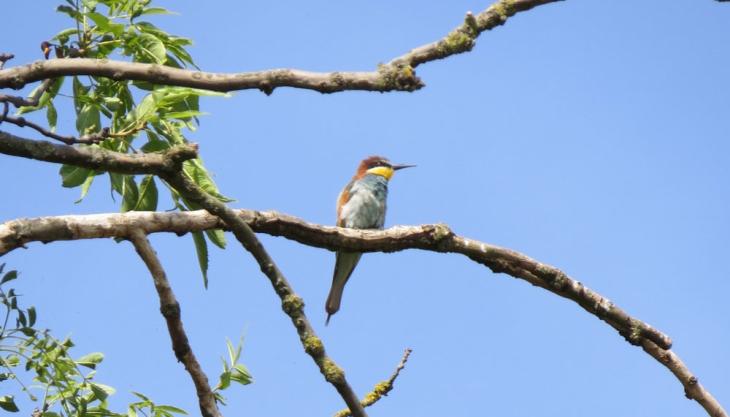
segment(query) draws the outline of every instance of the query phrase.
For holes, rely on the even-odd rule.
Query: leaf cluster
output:
[[[52,336],[50,331],[35,328],[37,314],[34,306],[24,309],[19,306],[18,301],[19,296],[14,289],[5,290],[9,282],[18,278],[18,272],[13,270],[4,274],[0,280],[0,302],[6,311],[0,333],[0,383],[15,383],[31,402],[40,403],[34,416],[45,417],[136,417],[141,410],[146,416],[171,417],[175,414],[187,414],[183,410],[170,406],[156,405],[148,398],[138,394],[145,401],[129,404],[127,414],[115,412],[109,409],[107,398],[116,391],[110,386],[95,381],[97,367],[104,359],[104,355],[96,351],[75,359],[70,355],[74,344],[70,338],[60,340]],[[15,396],[7,394],[0,397],[0,408],[8,412],[20,412]],[[22,375],[32,375],[33,385],[26,385],[22,380]],[[2,264],[0,268],[0,274],[6,265]]]
[[[200,96],[228,96],[222,93],[190,88],[164,86],[141,81],[119,80],[91,76],[58,77],[40,95],[37,106],[19,108],[18,114],[45,110],[47,122],[51,132],[57,129],[60,107],[55,104],[58,98],[72,96],[77,130],[79,137],[97,134],[107,127],[109,132],[101,143],[91,145],[122,153],[135,152],[147,153],[164,151],[174,145],[189,142],[183,132],[196,130],[200,115]],[[82,57],[100,59],[111,57],[180,68],[197,67],[186,48],[192,44],[191,39],[170,34],[146,19],[153,15],[172,14],[167,9],[150,6],[151,0],[67,0],[56,10],[72,19],[72,26],[57,33],[47,45],[55,50],[56,56],[66,58]],[[84,199],[96,178],[103,175],[108,177],[112,199],[120,197],[120,211],[156,211],[160,202],[159,185],[168,188],[175,208],[181,210],[199,210],[197,205],[181,197],[167,184],[150,175],[140,176],[104,172],[64,164],[60,170],[63,187],[80,189],[79,203]],[[232,201],[221,193],[200,158],[184,162],[183,171],[191,180],[213,196],[224,202]],[[193,238],[205,286],[207,287],[208,241],[221,248],[225,247],[225,238],[221,229],[204,233],[195,233]],[[69,84],[70,91],[65,93],[64,86]],[[40,91],[34,90],[30,96],[34,96]]]

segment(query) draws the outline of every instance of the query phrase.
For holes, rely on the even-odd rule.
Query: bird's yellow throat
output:
[[[367,170],[366,173],[370,174],[379,175],[385,178],[387,179],[385,180],[390,180],[393,175],[394,171],[393,168],[385,166],[377,166],[379,167],[374,167]]]

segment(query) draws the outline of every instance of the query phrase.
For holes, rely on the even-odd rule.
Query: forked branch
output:
[[[324,93],[331,93],[350,90],[359,90],[384,92],[393,91],[413,91],[421,88],[425,85],[416,75],[414,70],[419,65],[471,50],[480,34],[503,24],[514,14],[545,4],[562,0],[500,0],[477,15],[467,14],[463,23],[437,41],[415,48],[385,64],[379,65],[377,70],[366,72],[313,72],[294,69],[276,69],[254,72],[230,73],[214,73],[184,70],[160,65],[118,61],[79,58],[73,59],[55,59],[40,61],[27,65],[0,70],[0,88],[21,88],[30,83],[50,78],[73,75],[87,75],[119,79],[146,81],[157,84],[192,87],[218,91],[257,89],[270,95],[276,87],[289,87],[312,90]]]
[[[585,310],[613,327],[630,343],[640,346],[660,363],[671,371],[683,386],[687,397],[697,401],[713,417],[727,417],[727,413],[671,349],[672,341],[668,336],[628,314],[606,298],[584,286],[558,269],[511,250],[455,235],[444,225],[401,226],[381,231],[356,230],[315,225],[294,217],[274,212],[262,212],[247,210],[232,210],[224,206],[226,223],[204,211],[168,213],[151,213],[133,212],[121,214],[104,214],[81,216],[64,216],[14,220],[0,225],[0,255],[34,241],[49,242],[53,241],[127,236],[130,228],[140,228],[147,233],[170,232],[178,234],[224,227],[241,222],[254,231],[287,238],[311,246],[335,250],[342,249],[363,252],[381,251],[390,252],[408,249],[418,249],[462,254],[496,272],[501,272],[526,281],[575,302]],[[284,304],[296,307],[301,301],[289,286],[280,285],[278,268],[264,260],[260,265],[274,285]],[[310,328],[308,321],[298,321],[298,309],[287,311],[297,327],[306,349],[318,351],[319,339],[306,337]]]
[[[238,216],[237,212],[205,192],[195,184],[184,174],[179,172],[163,175],[162,178],[188,200],[195,202],[222,221],[247,251],[251,253],[262,271],[269,280],[274,290],[281,300],[283,310],[290,318],[296,329],[305,352],[313,359],[324,377],[338,392],[345,402],[354,417],[368,417],[358,398],[346,379],[344,371],[326,354],[324,345],[315,332],[304,312],[304,300],[296,294],[294,290],[247,223]]]

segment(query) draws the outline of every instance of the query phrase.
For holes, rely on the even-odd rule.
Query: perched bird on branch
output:
[[[395,171],[416,165],[393,165],[388,159],[377,156],[372,156],[361,161],[355,175],[340,193],[337,202],[337,226],[342,227],[360,229],[382,229],[384,225],[388,187],[388,183]],[[326,325],[332,316],[339,310],[345,285],[358,262],[362,254],[357,252],[337,251],[332,285],[325,305],[327,314]]]

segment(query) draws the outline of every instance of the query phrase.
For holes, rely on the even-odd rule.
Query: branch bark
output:
[[[151,64],[79,58],[38,61],[31,64],[0,70],[0,88],[21,88],[30,83],[50,78],[73,75],[85,75],[105,77],[117,80],[142,80],[157,84],[184,86],[219,91],[258,89],[270,95],[276,87],[289,87],[314,90],[323,93],[331,93],[349,90],[359,90],[384,92],[395,91],[413,91],[421,88],[425,85],[416,75],[414,70],[418,65],[472,50],[478,36],[483,32],[504,24],[508,18],[519,12],[526,11],[538,6],[563,0],[500,0],[477,15],[467,14],[464,22],[441,39],[414,49],[369,72],[312,72],[295,69],[277,69],[255,72],[229,73],[207,73]]]
[[[553,267],[539,262],[515,251],[456,235],[445,225],[398,226],[384,231],[348,229],[311,224],[297,218],[273,212],[262,212],[247,210],[235,210],[230,209],[225,225],[203,212],[151,213],[134,213],[82,216],[66,216],[16,220],[0,225],[0,255],[32,241],[68,240],[82,238],[124,236],[131,229],[142,228],[146,233],[165,232],[183,233],[214,228],[225,228],[231,231],[230,223],[234,220],[256,231],[287,238],[306,245],[334,250],[347,250],[361,252],[391,252],[409,249],[418,249],[462,254],[496,272],[519,278],[575,302],[588,312],[612,326],[632,344],[639,345],[642,339],[648,339],[664,349],[671,349],[672,342],[669,337],[646,323],[632,317],[609,300]],[[177,188],[182,185],[179,179],[172,184]]]
[[[165,319],[175,355],[178,361],[182,363],[193,381],[203,417],[222,417],[216,403],[215,396],[210,387],[208,380],[192,350],[182,323],[180,307],[157,255],[144,232],[140,229],[132,229],[126,237],[131,241],[140,257],[144,262],[153,278],[154,283],[160,302],[160,312]]]
[[[163,172],[175,171],[183,161],[196,158],[198,154],[197,144],[182,145],[177,145],[162,153],[136,154],[130,154],[110,151],[102,148],[89,146],[79,147],[58,144],[46,141],[40,141],[19,137],[4,131],[0,131],[0,153],[8,155],[48,162],[66,164],[103,171],[109,171],[126,174],[159,174]]]
[[[348,229],[315,225],[294,217],[274,212],[263,212],[247,210],[232,210],[224,206],[228,211],[225,224],[219,218],[204,211],[166,213],[154,212],[134,212],[119,214],[47,217],[15,220],[0,225],[0,256],[33,241],[49,242],[59,240],[118,237],[125,237],[130,230],[139,228],[147,233],[168,232],[179,234],[222,227],[226,229],[228,224],[241,222],[254,231],[287,238],[306,245],[334,250],[342,249],[363,252],[381,251],[391,252],[409,249],[418,249],[462,254],[496,272],[502,272],[545,289],[557,295],[574,301],[589,313],[604,321],[619,332],[629,343],[640,346],[650,355],[671,371],[684,387],[688,397],[696,401],[713,417],[727,417],[727,413],[717,401],[697,380],[676,354],[670,350],[672,342],[668,336],[628,314],[606,298],[584,286],[558,269],[511,250],[455,235],[444,225],[401,226],[381,231]],[[278,269],[264,260],[260,264],[284,302],[296,296],[285,280],[279,281]],[[295,314],[290,314],[307,349],[306,336],[311,328],[308,322],[298,322]]]

